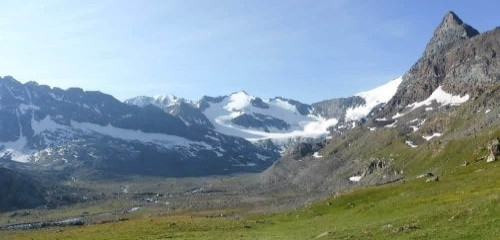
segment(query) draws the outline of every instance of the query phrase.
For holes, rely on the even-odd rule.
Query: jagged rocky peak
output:
[[[157,95],[153,97],[145,96],[140,96],[125,100],[124,103],[131,105],[135,105],[140,107],[144,107],[148,105],[153,105],[163,109],[171,106],[180,104],[182,102],[190,102],[184,99],[180,98],[179,98],[171,94],[165,94],[163,95]]]
[[[180,102],[183,102],[188,101],[182,98],[179,98],[171,94],[164,94],[162,95],[158,95],[154,96],[155,100],[160,103],[164,105],[171,105],[176,104]]]
[[[477,30],[465,23],[453,12],[449,11],[443,19],[441,23],[435,31],[432,38],[426,47],[426,48],[422,57],[426,57],[431,55],[437,53],[446,48],[452,43],[460,39],[469,38],[473,37],[479,34]]]

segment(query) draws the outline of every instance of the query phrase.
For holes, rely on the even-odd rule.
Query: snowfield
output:
[[[296,107],[288,102],[278,98],[274,99],[261,99],[269,108],[263,108],[254,106],[251,101],[257,99],[243,91],[231,94],[218,103],[210,103],[209,107],[203,111],[205,115],[215,127],[215,130],[223,134],[245,138],[250,141],[257,141],[267,139],[280,140],[284,140],[297,137],[318,137],[328,134],[328,128],[338,123],[337,119],[327,119],[313,115],[303,115],[298,111]],[[259,114],[282,120],[291,126],[289,129],[282,129],[270,128],[268,132],[261,128],[247,128],[235,124],[231,121],[243,114],[252,115]]]
[[[91,134],[96,133],[123,140],[132,141],[148,142],[158,144],[166,148],[174,148],[181,147],[196,150],[202,149],[213,150],[213,147],[204,142],[192,141],[182,137],[159,133],[148,133],[138,130],[126,129],[115,127],[110,124],[104,126],[92,123],[71,121],[71,125],[64,125],[56,122],[48,115],[40,121],[35,120],[32,115],[31,125],[34,135],[42,136],[46,144],[50,146],[54,143],[46,138],[46,134],[57,134],[64,139],[73,137],[75,133],[87,132]],[[19,123],[20,132],[17,141],[0,142],[0,157],[5,156],[10,156],[13,161],[22,162],[28,162],[30,157],[36,152],[28,146],[27,138],[21,133],[23,132],[21,124]],[[223,156],[219,152],[218,157]]]
[[[469,100],[469,95],[467,94],[464,96],[457,96],[447,93],[443,90],[441,86],[439,86],[428,98],[423,101],[414,103],[407,106],[412,109],[409,111],[411,111],[422,106],[427,106],[431,105],[433,101],[435,101],[442,106],[450,105],[453,106],[457,106]]]
[[[443,134],[439,133],[433,133],[432,135],[426,136],[422,136],[422,138],[423,138],[427,141],[431,140],[432,138],[439,137]]]
[[[408,140],[404,142],[406,143],[406,144],[412,148],[416,148],[419,147],[415,144],[414,143],[414,142]]]
[[[361,180],[362,176],[351,176],[349,179],[349,181],[354,182],[359,182]]]
[[[387,103],[396,93],[398,88],[402,81],[402,77],[399,77],[385,84],[371,90],[359,93],[355,95],[360,97],[364,99],[366,103],[360,106],[348,109],[345,116],[346,120],[358,120],[362,118],[367,116],[373,108],[380,104]]]

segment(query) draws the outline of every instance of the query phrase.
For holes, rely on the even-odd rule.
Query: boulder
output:
[[[491,162],[495,161],[497,156],[500,155],[500,150],[498,137],[488,142],[487,147],[489,151],[489,153],[486,158],[486,162]]]
[[[435,182],[439,181],[439,177],[437,176],[433,176],[428,178],[427,177],[426,182]]]
[[[490,150],[490,151],[487,157],[486,158],[486,162],[494,162],[496,159],[496,157],[493,150]]]

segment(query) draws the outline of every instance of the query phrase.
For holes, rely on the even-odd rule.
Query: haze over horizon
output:
[[[146,2],[90,1],[83,3],[59,1],[33,1],[21,4],[15,1],[3,1],[0,6],[4,10],[0,20],[0,49],[4,57],[0,59],[0,76],[10,75],[22,82],[33,81],[53,87],[78,87],[88,90],[96,90],[110,94],[121,100],[141,95],[171,94],[196,101],[203,95],[215,96],[224,95],[243,89],[250,94],[265,98],[279,96],[295,99],[307,103],[350,95],[373,88],[401,75],[420,57],[435,28],[447,11],[454,11],[465,22],[482,32],[493,29],[500,18],[497,12],[500,6],[496,1],[475,1],[471,3],[448,1],[433,2],[433,8],[428,8],[429,1],[410,2],[390,1],[343,1],[327,2],[280,1],[270,4],[265,1],[240,2],[222,1],[215,3],[192,1],[150,1]]]

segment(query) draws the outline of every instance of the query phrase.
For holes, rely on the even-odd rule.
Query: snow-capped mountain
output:
[[[263,173],[264,185],[278,185],[277,189],[288,189],[293,185],[305,191],[330,189],[335,192],[348,188],[354,183],[358,186],[366,184],[380,184],[393,181],[394,177],[402,179],[428,169],[447,172],[452,160],[443,156],[448,152],[455,162],[457,168],[462,168],[472,162],[476,164],[490,156],[491,161],[495,160],[499,152],[493,150],[492,144],[498,145],[500,121],[500,59],[497,54],[500,50],[500,28],[481,33],[465,23],[453,12],[448,12],[435,32],[421,57],[403,76],[375,89],[359,93],[352,97],[328,100],[311,105],[319,115],[338,118],[339,122],[332,130],[352,127],[349,122],[356,123],[356,129],[340,132],[343,136],[334,136],[323,145],[315,143],[301,143],[293,147],[271,167]],[[409,167],[404,171],[396,171],[388,166],[399,161],[401,165]],[[467,150],[455,148],[466,145],[471,148]],[[429,165],[428,158],[435,158],[433,165]],[[466,163],[458,167],[458,162],[462,160]],[[377,171],[387,171],[382,174],[372,174]]]
[[[169,114],[157,107],[148,105],[140,107],[122,103],[111,96],[98,92],[86,92],[81,89],[73,88],[66,90],[40,85],[33,82],[22,84],[11,77],[0,78],[0,160],[12,160],[52,168],[97,171],[116,173],[142,173],[176,175],[182,176],[212,174],[239,171],[253,171],[267,167],[279,156],[274,150],[252,144],[244,139],[225,135],[214,131],[210,128],[193,128],[180,117]],[[178,112],[187,111],[181,107]]]
[[[150,105],[155,106],[163,110],[168,113],[177,117],[183,121],[187,126],[194,127],[208,128],[213,129],[213,125],[211,123],[192,101],[187,100],[182,98],[177,98],[176,96],[169,94],[164,95],[158,95],[153,97],[141,96],[126,100],[125,103],[131,105],[142,107]]]
[[[401,83],[394,95],[388,102],[374,113],[375,119],[383,119],[382,124],[392,124],[389,126],[406,126],[416,132],[423,123],[425,115],[431,115],[444,107],[457,106],[472,100],[477,99],[480,95],[495,89],[499,81],[500,69],[497,53],[500,44],[498,40],[500,32],[499,28],[481,34],[472,27],[466,24],[453,12],[447,12],[441,23],[436,29],[421,58],[403,75]],[[427,135],[434,135],[430,131]]]
[[[169,94],[164,94],[166,95],[157,95],[153,97],[143,96],[141,96],[126,100],[125,103],[132,105],[137,105],[135,106],[143,107],[151,104],[152,105],[162,108],[164,108],[178,104],[181,101],[185,101],[184,99],[180,99],[173,95]]]
[[[202,112],[207,117],[218,132],[229,135],[242,137],[251,141],[255,141],[267,139],[278,140],[284,140],[297,137],[317,137],[328,134],[328,127],[337,124],[336,118],[326,119],[318,115],[314,115],[310,106],[295,101],[282,98],[263,99],[250,95],[243,91],[239,91],[227,96],[216,98],[206,98],[202,99],[201,108]]]
[[[402,80],[398,78],[383,85],[368,91],[359,93],[352,97],[328,100],[310,105],[293,100],[280,97],[265,99],[250,95],[244,91],[239,91],[226,96],[214,97],[206,96],[196,103],[169,95],[154,97],[137,97],[124,102],[142,107],[150,105],[156,106],[171,114],[178,116],[188,125],[209,127],[222,134],[244,138],[252,142],[256,142],[264,140],[271,140],[276,144],[280,145],[296,139],[320,138],[328,135],[331,129],[341,122],[343,127],[350,124],[355,121],[359,121],[367,116],[376,106],[381,106],[390,100],[395,93]],[[183,107],[190,110],[174,111]]]

